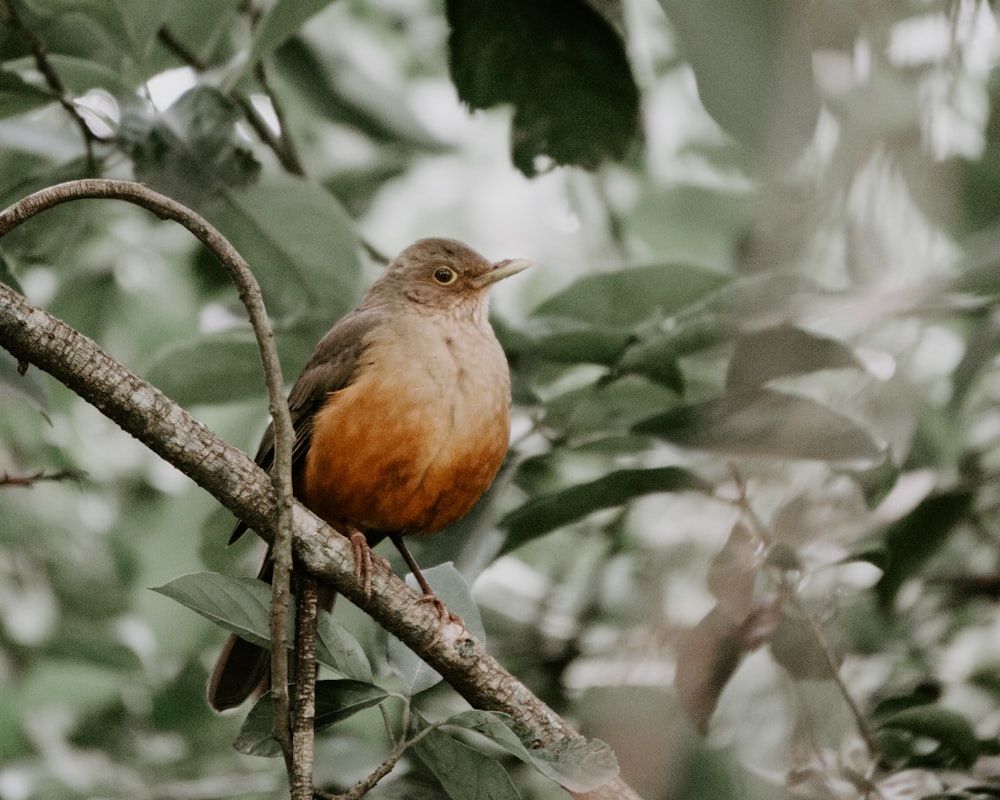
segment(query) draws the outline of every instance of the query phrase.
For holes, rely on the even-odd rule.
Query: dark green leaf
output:
[[[697,404],[674,409],[664,414],[642,421],[633,427],[636,432],[653,434],[678,445],[738,455],[830,461],[873,461],[883,456],[884,449],[867,430],[848,418],[812,400],[767,390],[736,396],[727,396]]]
[[[496,760],[453,738],[440,730],[435,729],[427,732],[414,746],[415,753],[438,779],[448,796],[454,800],[518,800],[520,796],[503,767]]]
[[[961,769],[971,767],[980,755],[981,748],[971,724],[965,717],[951,710],[931,705],[925,705],[901,711],[882,722],[881,728],[906,732],[914,736],[929,738],[939,742],[939,751],[934,754],[934,763]]]
[[[592,324],[581,320],[558,317],[534,317],[520,333],[524,334],[533,353],[543,359],[559,363],[592,363],[608,365],[614,364],[632,337],[627,330]]]
[[[620,35],[590,4],[579,0],[551,0],[543,5],[530,0],[483,0],[473,3],[451,0],[446,5],[451,34],[449,40],[449,65],[460,99],[476,110],[507,103],[513,104],[512,161],[526,176],[533,176],[539,169],[538,159],[546,157],[557,164],[570,164],[594,169],[607,159],[621,159],[638,136],[638,92]]]
[[[724,285],[729,279],[721,273],[695,266],[679,264],[658,264],[581,277],[566,289],[543,302],[533,311],[534,315],[571,317],[590,324],[618,328],[634,325],[655,315],[670,316]]]
[[[450,717],[443,723],[475,731],[487,737],[513,756],[537,768],[540,772],[572,792],[585,792],[590,791],[606,783],[618,774],[618,765],[614,754],[605,742],[577,737],[542,747],[534,747],[517,735],[513,721],[507,714],[478,710],[469,710]]]
[[[885,720],[902,711],[933,704],[940,700],[942,693],[942,687],[937,681],[926,680],[920,682],[911,692],[904,694],[898,694],[882,698],[873,707],[871,715],[874,720]]]
[[[619,506],[639,496],[656,492],[671,492],[691,490],[707,491],[708,486],[693,473],[676,466],[650,469],[632,469],[616,471],[596,480],[534,498],[504,518],[500,524],[508,530],[508,538],[504,546],[504,552],[514,549],[530,539],[579,519],[597,510]]]
[[[816,335],[790,325],[780,326],[744,335],[737,340],[735,351],[731,357],[726,379],[726,390],[733,394],[755,390],[780,377],[803,374],[826,369],[861,367],[851,349],[836,340]]]
[[[890,526],[883,535],[885,558],[883,566],[883,575],[875,587],[875,593],[883,610],[889,610],[899,589],[906,580],[914,576],[934,554],[939,551],[955,528],[967,516],[974,496],[965,490],[932,495],[924,500],[911,512]]]
[[[787,168],[812,139],[820,108],[812,70],[811,8],[794,0],[703,0],[697,4],[676,0],[660,0],[678,35],[683,53],[692,66],[703,106],[727,133],[748,148],[763,168]]]
[[[389,694],[373,684],[351,680],[321,680],[316,684],[314,729],[318,731],[352,716],[361,711],[381,703]],[[273,697],[269,691],[252,707],[233,746],[241,753],[262,757],[276,757],[282,754],[280,746],[273,736],[274,726]]]
[[[462,619],[466,630],[481,641],[485,640],[485,633],[478,607],[472,597],[469,586],[459,571],[449,562],[421,571],[437,595],[447,606],[450,611]],[[390,666],[399,679],[406,693],[412,696],[433,686],[442,680],[440,675],[426,664],[421,658],[394,636],[388,635],[387,655]],[[407,575],[407,583],[417,589],[416,579]]]

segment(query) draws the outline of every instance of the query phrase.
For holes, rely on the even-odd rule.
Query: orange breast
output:
[[[369,532],[433,533],[453,523],[468,512],[493,481],[503,461],[509,442],[509,380],[503,355],[494,339],[489,344],[487,367],[470,371],[462,367],[445,348],[423,348],[422,355],[399,348],[375,345],[368,350],[374,366],[363,370],[353,385],[332,394],[314,419],[312,437],[301,482],[301,499],[315,513],[337,527],[348,525]]]

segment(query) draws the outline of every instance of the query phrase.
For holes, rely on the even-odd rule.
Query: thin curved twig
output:
[[[291,512],[292,490],[291,467],[294,432],[285,396],[280,364],[260,288],[245,260],[217,229],[189,208],[139,183],[105,179],[86,179],[54,185],[28,196],[0,212],[0,237],[34,216],[63,203],[80,199],[114,199],[127,201],[143,207],[161,218],[176,221],[185,227],[215,255],[229,275],[246,310],[256,338],[269,397],[269,407],[275,430],[275,455],[271,476],[278,503],[273,549],[275,564],[272,605],[272,673],[274,677],[276,724],[283,729],[275,734],[290,756],[291,750],[288,705],[287,631],[286,626],[291,568]]]

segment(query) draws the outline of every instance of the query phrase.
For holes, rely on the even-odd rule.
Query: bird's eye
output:
[[[435,281],[442,285],[447,285],[453,282],[456,278],[456,273],[452,269],[445,267],[438,267],[433,273],[433,277]]]

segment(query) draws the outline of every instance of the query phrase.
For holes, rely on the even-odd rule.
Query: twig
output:
[[[816,645],[822,653],[830,674],[853,717],[859,734],[867,747],[870,756],[876,757],[878,750],[864,717],[841,676],[839,666],[827,642],[814,617],[804,608],[796,586],[783,578],[784,595],[805,622]],[[733,467],[732,472],[739,491],[738,505],[744,515],[750,522],[756,534],[767,547],[774,543],[774,536],[757,514],[750,504],[743,476]]]
[[[284,385],[273,335],[259,287],[246,262],[218,230],[185,206],[138,183],[101,179],[88,179],[60,184],[32,194],[0,213],[0,236],[39,213],[66,202],[83,198],[125,200],[145,208],[159,217],[179,222],[212,251],[230,276],[247,311],[257,342],[269,396],[269,407],[275,430],[275,454],[271,476],[277,501],[273,546],[274,570],[271,619],[272,663],[276,719],[284,719],[283,732],[277,731],[278,741],[290,748],[287,723],[288,717],[287,616],[291,567],[291,503],[292,499],[291,458],[294,433],[284,393]]]
[[[41,471],[29,476],[14,476],[4,472],[0,478],[0,487],[20,488],[25,487],[30,488],[36,483],[43,481],[62,481],[66,480],[79,481],[85,477],[86,473],[78,470],[67,469],[49,473]]]
[[[93,175],[97,173],[96,161],[93,150],[93,142],[99,138],[90,128],[71,100],[70,95],[50,60],[45,45],[23,21],[18,13],[13,0],[2,0],[7,12],[6,21],[31,51],[38,69],[60,104],[68,113],[81,132],[85,148],[88,172]]]
[[[359,800],[374,788],[380,780],[390,773],[406,750],[418,742],[433,730],[437,729],[443,723],[435,723],[419,731],[410,739],[403,742],[396,747],[391,755],[366,777],[359,781],[346,792],[339,794],[330,793],[315,789],[314,797],[318,800]]]
[[[292,732],[292,768],[289,776],[291,800],[311,800],[313,793],[315,694],[317,670],[315,655],[317,613],[318,605],[317,585],[315,579],[300,571],[296,576],[295,682],[295,699]]]
[[[290,134],[283,105],[272,90],[263,62],[258,62],[254,68],[254,75],[269,99],[277,121],[279,133],[277,141],[278,145],[276,153],[283,166],[289,173],[304,177],[306,172],[300,158],[294,141]],[[246,101],[253,110],[253,118],[248,117],[253,125],[256,118],[263,128],[263,132],[255,127],[263,138],[271,134],[270,126],[260,116],[247,97]],[[241,94],[240,98],[241,104],[245,96]]]
[[[809,614],[803,606],[798,594],[796,587],[789,585],[786,594],[789,601],[806,623],[815,643],[823,655],[831,676],[853,717],[859,734],[867,747],[869,754],[872,758],[877,757],[879,751],[862,713],[841,676],[839,666],[828,644],[813,615]]]
[[[254,105],[250,97],[240,90],[233,90],[232,99],[241,108],[248,123],[265,145],[272,150],[284,169],[291,174],[304,177],[306,173],[293,142],[288,135],[283,108],[272,92],[262,65],[258,64],[254,73],[268,97],[278,122],[279,132],[275,134],[267,120],[263,117]],[[164,25],[157,31],[157,38],[168,50],[197,72],[206,72],[210,67],[174,35],[168,26]]]

